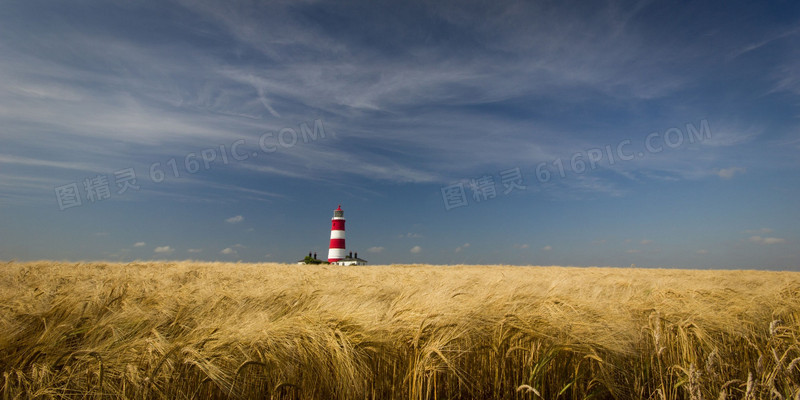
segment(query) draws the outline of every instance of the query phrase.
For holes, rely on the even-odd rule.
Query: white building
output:
[[[367,265],[367,260],[362,259],[358,258],[358,254],[356,251],[355,255],[351,252],[346,256],[339,260],[330,262],[331,265],[339,265],[343,266],[356,265]]]

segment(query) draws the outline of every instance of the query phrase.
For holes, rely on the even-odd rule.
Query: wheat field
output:
[[[0,263],[0,363],[3,398],[236,399],[242,398],[307,399],[800,399],[800,274],[789,272],[545,267],[404,265],[351,267],[197,262],[67,263],[49,262]]]

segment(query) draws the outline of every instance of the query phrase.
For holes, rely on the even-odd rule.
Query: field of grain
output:
[[[87,263],[0,263],[0,364],[3,398],[113,398],[431,399],[510,398],[542,399],[800,399],[800,274],[788,272],[489,266],[384,266],[350,267],[184,262]]]

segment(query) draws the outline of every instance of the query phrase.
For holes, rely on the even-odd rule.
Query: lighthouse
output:
[[[334,263],[343,259],[346,257],[345,236],[345,219],[343,215],[343,211],[340,204],[334,212],[334,215],[332,219],[330,242],[328,257],[328,262]]]

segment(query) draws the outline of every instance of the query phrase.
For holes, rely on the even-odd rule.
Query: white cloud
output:
[[[746,172],[746,168],[736,167],[729,167],[731,168],[726,168],[718,170],[716,173],[720,178],[725,179],[731,179],[734,175],[738,173],[742,173]]]
[[[142,247],[146,246],[146,243],[144,242],[137,242],[132,246],[135,247]]]
[[[416,254],[420,253],[422,250],[423,249],[419,246],[415,246],[410,249],[410,251],[411,253]]]
[[[756,235],[750,237],[749,240],[750,241],[754,243],[769,245],[772,244],[778,244],[785,243],[785,239],[781,238],[771,237],[764,237]]]
[[[639,250],[633,249],[629,249],[625,251],[625,253],[630,254],[634,254],[639,253]]]
[[[380,246],[374,246],[367,249],[367,252],[372,253],[380,253],[384,251],[384,247]]]
[[[456,248],[455,251],[456,253],[460,252],[465,249],[469,247],[470,247],[470,243],[464,243],[464,244]]]
[[[515,248],[522,249],[526,249],[530,247],[529,244],[514,244],[513,247]]]
[[[242,222],[244,219],[244,217],[240,215],[239,215],[232,217],[225,220],[228,224],[229,223],[233,224]]]
[[[552,250],[552,246],[548,245],[547,245],[542,248],[543,251],[548,251]]]
[[[424,237],[420,234],[418,233],[412,233],[410,232],[405,234],[401,234],[397,237],[402,238],[420,238]]]
[[[169,254],[173,252],[175,250],[169,246],[159,246],[154,249],[154,252],[160,254]]]
[[[642,245],[648,245],[653,243],[653,241],[652,240],[644,239],[640,241],[641,246]]]
[[[196,249],[192,248],[187,250],[188,253],[198,253],[202,252],[202,249]]]
[[[226,247],[228,248],[223,249],[220,253],[224,255],[238,255],[237,251],[234,249],[230,247]]]
[[[708,251],[704,249],[701,249],[696,251],[696,254],[701,255],[709,254],[708,253]]]

